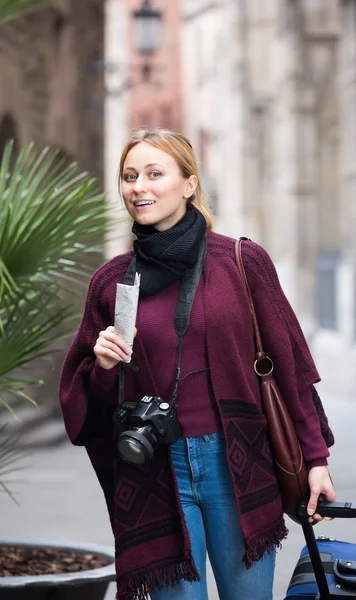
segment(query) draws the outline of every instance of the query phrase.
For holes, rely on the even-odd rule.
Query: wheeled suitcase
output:
[[[313,527],[308,521],[306,510],[307,502],[302,502],[299,508],[299,517],[307,544],[302,550],[300,558],[293,573],[287,592],[285,600],[327,600],[356,598],[356,544],[336,540],[332,538],[315,538]],[[342,518],[356,518],[356,504],[335,502],[320,502],[317,511],[321,516],[326,516]]]

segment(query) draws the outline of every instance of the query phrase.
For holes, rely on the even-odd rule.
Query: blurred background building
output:
[[[20,20],[16,20],[0,28],[0,156],[7,138],[13,137],[17,146],[33,141],[41,145],[47,145],[61,149],[62,154],[68,156],[68,160],[76,159],[83,168],[102,178],[103,174],[103,136],[102,119],[98,119],[98,110],[103,110],[103,90],[102,77],[96,77],[96,63],[103,56],[104,16],[102,0],[87,0],[83,3],[72,0],[55,0],[49,8]]]
[[[184,127],[197,150],[216,214],[216,230],[234,236],[245,235],[263,244],[275,260],[284,289],[300,319],[324,378],[330,378],[330,385],[355,391],[354,372],[356,356],[355,218],[356,114],[355,92],[356,46],[356,3],[351,0],[264,0],[232,1],[186,0],[182,5],[182,50],[185,91]]]
[[[275,261],[282,285],[303,326],[321,372],[332,392],[355,393],[356,353],[356,0],[162,0],[55,0],[50,9],[0,29],[0,152],[6,138],[13,136],[19,144],[31,140],[59,147],[102,180],[112,214],[121,218],[116,235],[106,243],[107,257],[127,249],[131,243],[130,224],[121,205],[117,188],[117,172],[122,148],[133,126],[159,125],[181,130],[191,139],[198,157],[203,182],[215,213],[215,231],[236,237],[244,235],[264,245]]]

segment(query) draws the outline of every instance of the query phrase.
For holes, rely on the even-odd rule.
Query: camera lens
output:
[[[128,463],[136,465],[142,465],[152,458],[158,445],[158,440],[152,427],[147,426],[140,428],[132,428],[127,430],[121,434],[118,440],[118,451],[121,457]]]

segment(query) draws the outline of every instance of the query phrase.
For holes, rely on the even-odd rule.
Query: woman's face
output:
[[[176,224],[184,215],[186,211],[187,200],[195,191],[197,184],[197,177],[193,175],[188,179],[184,178],[175,159],[167,153],[147,143],[139,142],[129,151],[124,164],[122,182],[122,194],[125,205],[131,217],[141,225],[151,225],[161,231],[167,230]]]

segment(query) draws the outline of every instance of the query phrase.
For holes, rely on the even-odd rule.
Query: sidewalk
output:
[[[31,455],[25,460],[26,468],[18,477],[23,479],[16,484],[20,508],[3,494],[0,501],[0,532],[2,536],[38,538],[57,540],[86,541],[111,545],[113,541],[103,496],[84,449],[71,446],[68,441],[54,448],[32,451]],[[356,473],[354,468],[356,451],[356,399],[338,399],[323,396],[325,407],[336,438],[336,444],[330,460],[330,467],[339,500],[356,501]],[[275,600],[282,600],[303,542],[302,533],[300,527],[288,519],[290,534],[278,555],[275,582]],[[356,542],[356,521],[340,521],[317,525],[317,535],[331,535],[343,540]],[[210,600],[219,600],[211,572],[209,578]],[[114,585],[111,585],[106,600],[114,600],[115,596]]]

